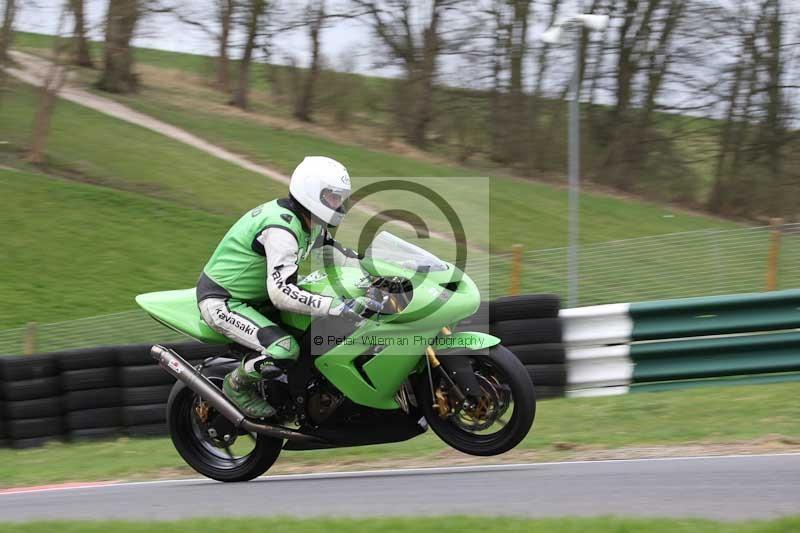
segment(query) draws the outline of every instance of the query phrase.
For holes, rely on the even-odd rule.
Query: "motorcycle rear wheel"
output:
[[[526,370],[514,354],[500,344],[489,350],[489,354],[481,353],[466,353],[458,356],[471,357],[476,373],[493,374],[496,381],[510,397],[514,407],[510,417],[498,431],[488,434],[482,432],[486,429],[477,425],[474,433],[464,428],[464,424],[460,424],[455,413],[445,417],[440,416],[435,407],[436,400],[432,396],[428,377],[424,374],[417,382],[416,393],[422,411],[431,428],[445,443],[464,453],[479,456],[491,456],[503,453],[513,448],[523,440],[533,425],[536,409],[536,404],[534,388]],[[438,387],[437,375],[434,371],[434,388]],[[502,413],[498,419],[504,418]]]
[[[226,456],[225,452],[219,451],[197,432],[197,423],[193,419],[198,399],[198,395],[179,381],[172,389],[167,406],[167,419],[170,436],[175,448],[187,464],[199,473],[209,478],[224,482],[233,482],[248,481],[262,475],[275,463],[282,449],[283,440],[256,434],[240,434],[237,439],[252,439],[254,443],[253,448],[243,457]],[[226,371],[220,368],[211,368],[206,375],[219,388]]]

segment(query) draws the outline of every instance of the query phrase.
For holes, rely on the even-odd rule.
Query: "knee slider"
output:
[[[296,340],[291,335],[287,335],[273,342],[268,346],[266,347],[265,354],[276,360],[295,360],[299,355],[299,346]]]

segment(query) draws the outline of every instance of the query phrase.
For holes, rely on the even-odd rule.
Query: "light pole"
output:
[[[579,230],[579,193],[580,189],[579,166],[580,158],[579,111],[581,48],[581,30],[585,28],[594,31],[603,31],[607,27],[608,17],[604,15],[576,14],[565,18],[558,19],[542,36],[542,40],[549,44],[559,44],[565,32],[572,38],[574,49],[574,62],[569,94],[568,163],[568,307],[578,306]]]

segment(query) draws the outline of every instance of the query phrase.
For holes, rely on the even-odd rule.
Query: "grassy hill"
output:
[[[0,192],[6,200],[1,220],[6,231],[3,238],[0,290],[20,303],[0,312],[0,330],[34,320],[44,322],[77,318],[133,308],[132,297],[139,292],[191,285],[216,242],[235,218],[257,203],[286,193],[284,186],[139,127],[60,100],[56,108],[45,167],[31,168],[20,160],[29,139],[36,105],[36,89],[11,81],[0,105]],[[468,211],[475,196],[457,176],[474,175],[486,170],[454,166],[414,153],[382,152],[355,142],[344,134],[338,142],[330,131],[284,122],[276,124],[274,115],[238,112],[225,105],[224,97],[203,84],[205,57],[149,50],[136,50],[143,72],[144,89],[138,96],[118,98],[126,104],[287,173],[306,154],[325,154],[341,159],[351,170],[357,184],[367,182],[369,176],[435,176],[453,179],[448,201]],[[566,191],[554,186],[499,175],[491,179],[490,198],[491,241],[486,243],[493,252],[506,252],[517,242],[529,249],[558,247],[566,244]],[[679,211],[657,204],[587,192],[582,198],[582,240],[587,243],[696,229],[736,227],[730,222]],[[21,35],[16,44],[26,49],[47,39]],[[256,92],[253,99],[266,103],[268,96]],[[79,75],[89,80],[96,73],[84,71]],[[354,213],[352,218],[363,222],[363,215]]]
[[[141,292],[169,287],[183,287],[193,285],[203,265],[203,259],[224,231],[230,219],[137,194],[55,178],[30,171],[0,169],[0,191],[5,203],[2,213],[3,245],[0,249],[0,289],[6,302],[0,311],[0,324],[7,327],[33,320],[51,322],[134,308],[133,296]]]
[[[708,198],[715,165],[714,152],[718,143],[720,121],[673,113],[655,112],[652,132],[653,164],[641,169],[631,188],[651,198],[676,200],[683,205],[702,205]],[[332,131],[336,138],[356,138],[360,144],[384,151],[394,144],[402,152],[421,153],[401,144],[395,123],[394,96],[400,88],[396,79],[347,73],[323,68],[318,84],[314,112],[315,123]],[[434,89],[435,112],[430,127],[430,141],[423,155],[451,162],[468,161],[470,167],[483,173],[510,172],[509,164],[496,163],[490,155],[492,141],[487,127],[492,113],[489,95],[484,91],[437,84]],[[206,56],[139,48],[136,57],[147,88],[176,89],[190,78],[208,90],[213,84],[214,58]],[[540,127],[547,131],[536,133],[530,141],[531,152],[538,152],[538,145],[545,141],[546,149],[536,156],[538,163],[532,167],[519,160],[513,171],[559,181],[565,169],[567,156],[565,103],[558,99],[543,98],[537,104]],[[255,64],[251,72],[252,110],[257,114],[293,120],[294,97],[307,70],[279,65]],[[606,143],[601,141],[604,118],[609,109],[606,105],[584,106],[583,159],[584,177],[594,179],[599,183],[618,183],[615,178],[604,175],[621,171],[603,168],[608,155]],[[50,48],[51,36],[24,33],[17,38],[18,46],[41,52]],[[211,100],[225,103],[228,98],[212,90]],[[103,43],[93,43],[95,57],[101,57]],[[159,73],[151,77],[150,68]],[[185,95],[187,87],[183,86],[180,91]]]
[[[511,245],[520,242],[530,249],[564,246],[566,240],[566,192],[550,184],[510,178],[498,169],[484,166],[461,166],[397,143],[362,123],[357,123],[348,128],[336,128],[323,112],[318,124],[306,124],[291,119],[291,110],[268,95],[262,67],[255,66],[251,92],[252,112],[243,112],[227,105],[227,96],[211,88],[212,59],[204,56],[149,49],[135,49],[143,87],[139,94],[132,96],[102,95],[114,98],[131,107],[188,130],[210,141],[288,174],[305,154],[324,154],[341,159],[356,177],[431,177],[492,176],[491,204],[493,209],[492,251],[508,251]],[[694,216],[667,206],[637,201],[622,201],[609,195],[585,194],[582,205],[582,240],[587,243],[705,228],[734,227],[732,223],[702,216]],[[20,33],[15,41],[22,50],[45,54],[51,40],[48,36]],[[355,76],[364,80],[362,85],[368,89],[387,91],[387,79]],[[468,197],[471,191],[460,189],[455,179],[450,200]],[[98,74],[84,69],[79,74],[88,85]],[[531,231],[531,220],[535,223],[537,231]],[[96,50],[102,45],[94,43]]]

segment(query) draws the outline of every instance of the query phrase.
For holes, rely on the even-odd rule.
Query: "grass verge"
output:
[[[737,386],[639,394],[615,397],[560,399],[540,403],[534,429],[514,451],[491,461],[539,461],[589,459],[601,457],[620,458],[648,449],[650,454],[676,454],[668,447],[676,447],[680,453],[744,453],[756,451],[782,451],[800,449],[800,382],[764,386]],[[195,475],[181,460],[168,439],[119,439],[114,441],[48,445],[43,448],[24,450],[0,449],[0,486],[18,486],[57,482],[168,477]],[[274,473],[319,470],[349,470],[367,468],[461,464],[473,459],[449,449],[430,432],[420,437],[397,444],[326,450],[285,453],[274,466]]]
[[[135,294],[150,291],[193,286],[206,258],[230,223],[230,219],[136,194],[44,176],[33,171],[23,171],[0,168],[0,194],[5,199],[1,215],[2,227],[14,229],[4,233],[0,250],[0,291],[8,304],[0,307],[0,327],[12,327],[33,318],[43,322],[53,322],[132,309]]]
[[[285,195],[285,186],[258,174],[243,169],[152,131],[125,122],[70,102],[59,100],[54,113],[47,149],[47,165],[42,171],[71,179],[135,193],[139,195],[166,200],[186,207],[216,214],[238,215],[265,199]],[[37,89],[21,83],[11,82],[0,107],[0,164],[19,165],[18,156],[24,153],[31,140],[31,131],[38,102]]]
[[[308,532],[381,533],[387,531],[415,533],[419,532],[456,533],[473,530],[508,533],[543,531],[554,533],[631,533],[645,531],[652,533],[790,533],[800,529],[800,516],[768,521],[753,521],[734,523],[695,519],[641,519],[610,517],[588,518],[528,519],[496,517],[442,516],[438,517],[380,518],[363,519],[329,518],[324,519],[256,518],[199,519],[167,522],[80,521],[37,522],[20,524],[3,524],[3,530],[8,533],[36,533],[54,531],[65,533],[104,533],[108,531],[123,533],[195,532],[202,531],[241,533],[268,531],[278,533]]]
[[[0,218],[5,228],[16,228],[5,235],[0,286],[17,304],[0,312],[0,329],[19,326],[31,320],[45,323],[133,309],[132,296],[143,291],[191,286],[218,239],[236,217],[259,202],[286,194],[284,186],[150,131],[62,100],[57,104],[49,140],[46,167],[34,169],[21,163],[19,157],[29,142],[37,101],[36,89],[10,81],[0,109],[0,142],[0,186],[7,205]],[[307,153],[328,153],[351,163],[361,175],[414,175],[453,176],[465,171],[334,142],[299,132],[287,132],[265,126],[251,116],[202,111],[204,101],[191,101],[196,111],[192,114],[179,99],[162,101],[146,89],[131,104],[224,145],[285,170]],[[515,242],[524,242],[531,248],[564,245],[566,192],[548,185],[509,179],[494,179],[491,186],[491,247],[501,251]],[[584,240],[595,241],[689,229],[729,227],[733,224],[690,214],[666,218],[669,210],[656,205],[588,194],[583,199]],[[526,290],[558,290],[563,276],[536,265]],[[469,191],[460,190],[456,179],[450,200],[463,212],[473,212]],[[506,272],[502,266],[497,270],[495,295],[503,294],[506,288]],[[363,227],[364,214],[354,211],[346,225],[351,228]],[[343,229],[344,242],[352,246],[354,232]]]

